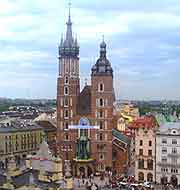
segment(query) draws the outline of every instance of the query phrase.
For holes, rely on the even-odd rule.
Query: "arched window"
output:
[[[64,80],[65,84],[68,84],[69,83],[69,79],[67,75],[65,78],[65,82]]]
[[[103,139],[103,134],[101,132],[99,135],[99,140],[102,141]]]
[[[148,173],[147,176],[147,180],[148,182],[152,182],[153,180],[153,174],[152,173]]]
[[[99,117],[102,118],[103,118],[103,111],[101,109],[99,112]]]
[[[64,106],[67,107],[68,107],[68,99],[66,97],[64,100]]]
[[[68,95],[69,93],[69,89],[70,88],[66,87],[64,89],[64,95]]]
[[[144,181],[144,173],[143,172],[139,172],[138,175],[138,181]]]
[[[101,107],[104,106],[104,102],[102,98],[99,99],[99,104]]]
[[[100,121],[100,129],[103,129],[103,123],[104,122]]]
[[[104,84],[103,83],[99,83],[98,90],[99,92],[103,92],[104,90]]]
[[[65,110],[65,114],[64,117],[67,118],[69,117],[69,113],[68,110]]]
[[[65,125],[65,129],[68,129],[68,122],[66,122]]]

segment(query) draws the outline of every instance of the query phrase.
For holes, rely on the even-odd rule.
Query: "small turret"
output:
[[[104,36],[103,39],[101,43],[100,44],[100,56],[97,61],[95,65],[92,68],[92,75],[112,75],[113,77],[113,71],[111,65],[111,64],[107,58],[106,55],[106,44],[104,40]]]

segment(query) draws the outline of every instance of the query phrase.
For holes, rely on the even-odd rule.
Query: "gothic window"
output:
[[[68,107],[68,99],[66,97],[64,100],[64,106],[67,107]]]
[[[104,84],[103,83],[99,83],[98,90],[99,92],[103,92],[104,90]]]
[[[104,102],[102,98],[100,98],[99,101],[99,106],[102,106],[100,107],[104,106]]]
[[[103,129],[103,123],[104,122],[100,121],[100,129]]]
[[[65,112],[64,117],[67,118],[69,117],[69,113],[68,110],[65,110]]]
[[[99,117],[102,118],[103,118],[103,111],[101,109],[99,112]]]
[[[66,122],[65,125],[65,129],[68,129],[68,122]]]
[[[103,139],[103,135],[104,134],[100,133],[99,138],[100,141],[104,140]]]
[[[67,76],[65,78],[65,84],[68,84],[69,82],[69,80]]]
[[[69,93],[69,89],[70,88],[66,87],[64,89],[64,95],[68,95]]]

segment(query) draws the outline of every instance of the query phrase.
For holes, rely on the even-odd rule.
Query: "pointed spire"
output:
[[[104,34],[102,37],[102,41],[100,45],[100,57],[106,57],[106,44],[104,40]]]
[[[60,46],[63,46],[63,32],[61,35],[61,41]]]
[[[68,22],[66,23],[67,25],[66,37],[66,41],[67,45],[70,45],[73,41],[72,33],[72,29],[71,14],[71,4],[69,1],[69,11]]]

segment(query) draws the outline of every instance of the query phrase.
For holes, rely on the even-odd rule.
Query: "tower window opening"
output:
[[[103,92],[104,90],[104,85],[105,84],[101,83],[99,85],[99,92]]]
[[[65,78],[65,84],[68,84],[69,82],[69,80],[67,76]]]
[[[102,98],[99,99],[99,104],[101,107],[104,106],[104,102]]]
[[[65,87],[64,92],[65,95],[68,95],[69,93],[69,88],[67,87]]]

